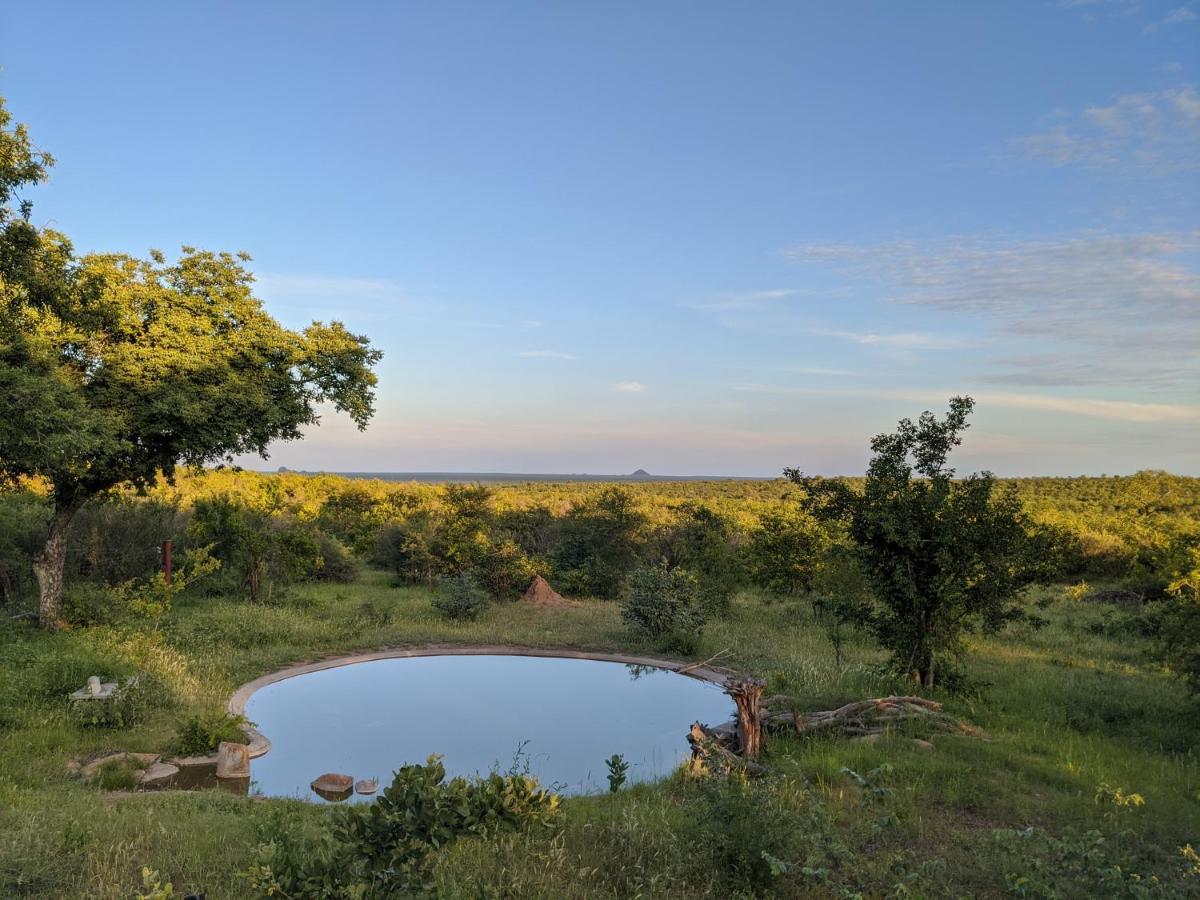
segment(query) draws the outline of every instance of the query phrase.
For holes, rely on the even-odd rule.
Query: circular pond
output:
[[[441,754],[449,776],[485,774],[494,769],[527,771],[563,794],[584,794],[607,790],[607,758],[618,753],[629,763],[629,782],[658,779],[672,772],[688,755],[686,735],[694,720],[717,725],[733,714],[733,704],[717,684],[651,666],[593,659],[493,654],[482,655],[441,655],[382,658],[308,671],[268,683],[248,685],[234,701],[271,743],[271,751],[251,762],[252,790],[265,795],[320,799],[309,784],[323,772],[343,773],[357,780],[378,778],[381,791],[401,764],[425,762],[429,754]]]

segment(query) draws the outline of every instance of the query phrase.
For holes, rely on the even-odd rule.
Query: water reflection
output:
[[[251,775],[256,793],[317,799],[309,784],[321,773],[338,772],[360,779],[379,778],[381,791],[391,780],[391,772],[405,763],[424,762],[431,753],[442,754],[449,776],[483,774],[493,769],[525,771],[568,795],[606,790],[606,759],[616,752],[630,762],[629,781],[656,779],[669,774],[687,755],[686,733],[693,720],[716,724],[730,718],[733,705],[717,686],[655,668],[589,660],[510,656],[434,656],[377,660],[297,676],[259,689],[248,701],[245,713],[272,742],[272,752],[251,762]],[[351,795],[356,802],[371,798]]]

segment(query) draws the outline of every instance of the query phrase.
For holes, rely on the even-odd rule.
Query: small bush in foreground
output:
[[[457,778],[445,782],[445,767],[435,755],[424,765],[403,766],[375,803],[342,809],[331,834],[300,834],[277,822],[256,850],[254,865],[243,875],[261,896],[373,897],[378,896],[419,896],[427,888],[436,852],[464,836],[493,837],[506,828],[551,825],[557,814],[559,797],[540,788],[536,780],[527,776],[494,774],[475,780]]]
[[[708,606],[695,576],[680,568],[669,568],[665,564],[650,568],[638,568],[629,577],[621,613],[623,622],[632,630],[683,652],[690,652],[698,641],[709,614]]]
[[[458,575],[444,577],[439,580],[438,587],[432,602],[434,609],[446,618],[469,620],[477,618],[487,609],[491,601],[487,592],[471,574],[463,573]]]
[[[112,696],[104,699],[91,699],[71,700],[69,706],[70,717],[78,725],[85,727],[114,728],[128,728],[141,722],[151,705],[150,698],[153,691],[145,676],[133,676],[120,684]]]

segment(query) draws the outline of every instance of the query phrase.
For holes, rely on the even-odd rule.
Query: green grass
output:
[[[807,823],[783,843],[787,851],[834,859],[829,876],[782,874],[767,886],[781,896],[836,895],[843,888],[883,897],[908,878],[911,893],[932,896],[1003,896],[1006,878],[1029,861],[997,844],[996,829],[1036,826],[1054,835],[1095,828],[1107,835],[1106,853],[1172,880],[1176,895],[1200,891],[1200,878],[1183,879],[1178,847],[1200,844],[1200,704],[1150,662],[1142,638],[1095,633],[1104,609],[1054,598],[1041,630],[1023,627],[972,644],[968,673],[982,686],[968,697],[943,697],[950,711],[985,728],[990,739],[938,735],[934,753],[918,751],[900,736],[869,745],[838,739],[775,738],[770,743],[771,778],[761,813],[780,830]],[[288,820],[319,822],[330,810],[294,801],[242,799],[221,793],[109,793],[80,782],[66,771],[67,759],[111,750],[166,751],[181,720],[219,707],[238,684],[288,664],[359,650],[437,643],[478,643],[654,652],[623,631],[616,604],[592,602],[553,611],[499,603],[476,621],[448,621],[434,614],[425,588],[394,588],[383,573],[367,572],[354,584],[297,587],[286,604],[257,607],[238,600],[182,599],[156,630],[79,629],[51,637],[14,623],[0,628],[0,897],[130,898],[140,885],[143,865],[156,869],[178,890],[205,890],[210,900],[247,897],[247,884],[236,875],[281,809]],[[454,897],[729,897],[739,888],[715,858],[701,825],[708,802],[694,786],[677,779],[608,796],[568,800],[561,829],[454,843],[440,855],[435,881],[443,895]],[[695,659],[725,653],[722,663],[767,677],[770,691],[791,694],[803,708],[827,708],[851,699],[911,689],[879,673],[882,654],[861,637],[851,641],[840,667],[808,604],[743,593],[727,618],[709,625]],[[136,728],[83,729],[68,718],[63,695],[91,674],[145,672],[156,689]],[[861,790],[842,769],[867,772],[890,763],[885,806],[865,809]],[[1145,805],[1127,810],[1095,801],[1100,784],[1141,794]],[[753,822],[734,818],[729,843],[756,848]],[[1095,889],[1075,888],[1063,896],[1095,896]]]

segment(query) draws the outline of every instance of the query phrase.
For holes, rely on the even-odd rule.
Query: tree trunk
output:
[[[56,503],[44,547],[34,559],[33,567],[39,586],[39,625],[48,630],[56,630],[63,624],[60,617],[64,586],[64,573],[67,544],[67,530],[81,503],[72,503],[63,505]]]
[[[927,667],[922,677],[923,686],[928,689],[933,687],[935,682],[935,658],[933,653],[931,652],[928,658]]]
[[[765,686],[765,682],[751,678],[736,680],[731,679],[725,683],[725,691],[734,700],[737,710],[737,727],[738,751],[742,758],[748,760],[756,760],[762,753],[766,741],[761,712],[761,699]]]

